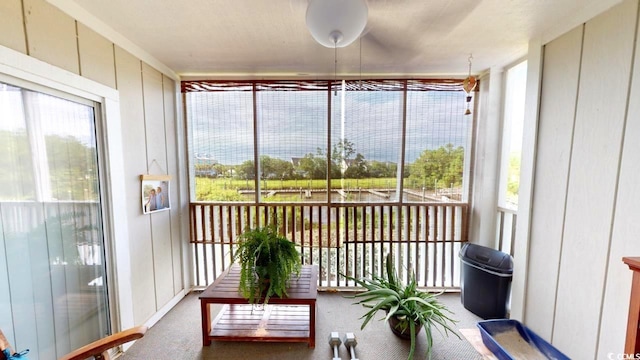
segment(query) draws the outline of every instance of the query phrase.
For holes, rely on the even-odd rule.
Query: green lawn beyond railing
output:
[[[229,178],[214,178],[196,177],[196,201],[247,201],[252,200],[251,195],[255,189],[255,182],[251,180],[244,180]],[[397,178],[367,178],[363,179],[331,179],[331,189],[350,191],[360,190],[395,191],[397,187]],[[260,188],[263,195],[273,191],[283,191],[287,192],[300,191],[321,191],[327,189],[327,181],[302,179],[294,180],[260,180]],[[422,194],[427,193],[433,195],[435,189],[449,195],[459,190],[458,188],[452,189],[447,186],[441,186],[437,183],[424,186],[417,184],[411,179],[404,179],[405,191],[411,191],[415,194]],[[288,201],[296,201],[296,197],[292,196]],[[286,200],[286,198],[278,201]]]
[[[323,179],[307,180],[309,179],[287,180],[281,180],[271,179],[269,180],[260,180],[261,191],[270,190],[302,189],[323,190],[327,188],[327,181]],[[368,178],[364,179],[331,179],[331,189],[350,188],[374,189],[377,188],[396,188],[396,178]],[[254,180],[245,180],[229,178],[214,178],[196,177],[196,188],[200,187],[221,190],[255,190],[255,185]]]

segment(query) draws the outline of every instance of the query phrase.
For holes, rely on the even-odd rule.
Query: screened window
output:
[[[254,147],[253,94],[251,85],[233,84],[225,84],[225,87],[216,87],[213,91],[189,93],[186,106],[189,112],[190,128],[191,164],[195,178],[195,196],[197,200],[241,201],[249,199],[244,195],[255,190]]]
[[[527,62],[525,61],[510,68],[506,71],[506,82],[504,106],[503,139],[502,137],[502,152],[499,205],[514,210],[518,207],[518,199],[522,145],[525,100],[527,67]]]
[[[333,180],[334,198],[336,202],[374,202],[397,201],[397,173],[402,145],[403,105],[404,86],[402,81],[371,81],[364,88],[355,80],[354,82],[344,82],[340,92],[332,96],[332,154]]]
[[[425,202],[462,200],[465,181],[464,164],[469,158],[472,129],[472,116],[465,116],[467,94],[462,90],[462,80],[372,80],[335,82],[332,89],[329,81],[224,82],[186,81],[182,83],[190,132],[190,152],[196,201],[303,202]]]
[[[437,201],[462,200],[464,179],[464,163],[468,156],[468,152],[471,146],[472,115],[465,115],[466,97],[459,92],[447,91],[425,91],[417,85],[414,91],[412,86],[407,93],[407,117],[404,186],[405,201]]]
[[[307,200],[326,201],[326,156],[325,152],[327,141],[327,100],[326,81],[293,90],[285,83],[263,83],[257,87],[257,110],[259,167],[261,196],[263,202],[295,202]]]

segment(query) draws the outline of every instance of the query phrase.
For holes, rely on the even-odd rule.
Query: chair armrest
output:
[[[83,360],[100,355],[106,352],[110,349],[119,346],[128,342],[142,338],[147,330],[147,326],[139,326],[123,331],[119,332],[98,340],[80,348],[60,358],[59,360]]]

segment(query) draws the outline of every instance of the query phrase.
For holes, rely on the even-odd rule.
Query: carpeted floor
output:
[[[409,351],[409,342],[395,337],[384,321],[371,321],[364,330],[360,330],[361,320],[359,319],[365,311],[361,306],[352,304],[353,300],[345,298],[342,293],[319,293],[317,302],[316,349],[311,349],[304,343],[270,343],[213,341],[209,347],[202,347],[199,291],[188,295],[161,320],[146,333],[145,337],[137,341],[120,359],[126,360],[199,359],[272,359],[285,360],[292,359],[329,360],[334,356],[328,344],[328,336],[331,331],[339,331],[342,339],[345,332],[353,332],[357,340],[356,354],[359,360],[385,360],[406,359]],[[463,336],[459,339],[455,336],[443,337],[438,331],[434,331],[434,343],[431,360],[474,360],[483,358]],[[476,328],[476,322],[482,320],[465,309],[460,302],[459,293],[442,294],[440,300],[454,312],[453,318],[457,320],[456,329]],[[426,359],[426,340],[422,331],[417,346],[415,360]],[[339,354],[342,359],[350,359],[349,351],[342,345]],[[221,306],[215,305],[212,311],[217,313]]]

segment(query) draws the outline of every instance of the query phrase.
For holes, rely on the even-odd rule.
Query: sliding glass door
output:
[[[17,350],[30,349],[29,359],[56,359],[72,350],[107,335],[110,330],[100,185],[99,155],[96,129],[98,109],[95,103],[82,99],[0,83],[0,328]]]

